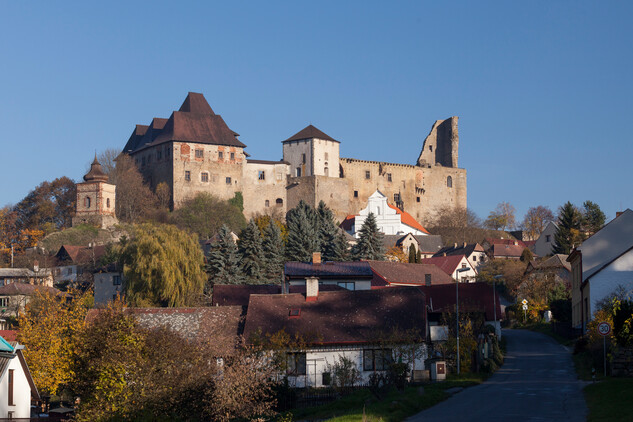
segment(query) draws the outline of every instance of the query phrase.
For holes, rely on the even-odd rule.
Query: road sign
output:
[[[528,301],[525,299],[523,299],[521,303],[525,306],[526,304],[527,306]]]
[[[527,304],[523,304],[522,307],[522,308],[525,312],[528,308]]]
[[[605,322],[602,322],[598,324],[597,330],[600,335],[604,336],[608,336],[611,332],[611,327],[609,323]]]

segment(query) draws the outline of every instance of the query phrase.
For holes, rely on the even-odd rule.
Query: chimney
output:
[[[321,253],[319,252],[313,252],[312,257],[312,264],[315,265],[321,264]]]
[[[463,244],[463,248],[466,248],[467,244],[465,241]]]
[[[616,214],[616,218],[623,214],[623,212],[621,211],[617,211]]]
[[[311,301],[315,301],[318,299],[319,289],[318,281],[319,279],[315,277],[310,277],[306,278],[306,302]]]
[[[39,263],[36,259],[33,263],[33,270],[34,272],[38,272],[39,270]]]

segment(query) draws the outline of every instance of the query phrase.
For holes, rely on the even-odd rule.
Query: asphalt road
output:
[[[409,422],[452,421],[466,422],[471,421],[511,421],[515,422],[538,421],[586,421],[587,410],[582,391],[583,382],[577,380],[570,352],[548,336],[526,330],[504,330],[503,334],[507,339],[507,353],[504,365],[483,384],[465,389],[443,402],[408,419]]]

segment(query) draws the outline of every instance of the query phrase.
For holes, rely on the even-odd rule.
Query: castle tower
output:
[[[103,172],[102,168],[95,155],[90,171],[84,177],[84,182],[77,184],[76,213],[72,219],[72,225],[89,224],[104,229],[118,223],[115,214],[115,185],[107,183],[109,177]]]
[[[305,128],[291,137],[283,141],[283,160],[290,163],[290,173],[292,177],[319,176],[339,177],[339,148],[340,142],[332,138],[312,125],[310,125]]]
[[[436,121],[424,142],[417,164],[419,166],[425,167],[440,166],[452,168],[458,168],[458,150],[459,146],[458,123],[458,116],[453,116],[448,119]]]

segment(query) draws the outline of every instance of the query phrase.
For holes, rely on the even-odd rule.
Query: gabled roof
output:
[[[46,286],[23,283],[15,282],[17,283],[11,283],[0,287],[0,296],[14,296],[18,295],[29,296],[35,295],[36,291],[46,292],[54,295],[66,295],[55,288]]]
[[[426,275],[430,273],[432,285],[441,284],[454,283],[452,277],[441,270],[438,266],[429,264],[403,263],[387,261],[368,261],[376,277],[381,278],[371,285],[380,286],[385,284],[381,280],[388,284],[412,284],[425,285],[426,281]]]
[[[562,254],[555,254],[544,261],[539,263],[534,261],[529,263],[526,273],[530,271],[530,266],[533,270],[544,269],[542,270],[550,269],[554,269],[561,268],[571,272],[571,264],[567,260],[568,255]]]
[[[461,244],[454,246],[450,246],[441,248],[434,256],[443,256],[445,253],[447,256],[456,255],[461,255],[470,256],[474,251],[480,252],[484,252],[483,247],[477,243],[471,243],[469,244]]]
[[[388,206],[396,211],[397,214],[401,215],[401,222],[406,225],[429,235],[429,232],[419,223],[408,213],[388,203],[387,204]]]
[[[174,141],[230,146],[245,148],[244,144],[237,139],[238,134],[229,128],[220,115],[215,114],[202,94],[189,92],[187,96],[179,110],[173,112],[169,119],[163,119],[155,118],[150,126],[145,129],[138,125],[125,147],[124,152],[132,153],[148,147]]]
[[[508,257],[517,258],[521,257],[522,253],[527,248],[523,245],[505,244],[493,244],[491,249],[493,257]]]
[[[74,264],[84,264],[94,260],[98,261],[106,252],[106,245],[99,245],[92,247],[84,246],[62,245],[56,255],[56,258],[60,261],[70,260]]]
[[[368,262],[364,261],[352,262],[332,262],[328,261],[320,264],[316,264],[299,262],[287,262],[284,267],[285,276],[291,279],[304,279],[307,277],[315,277],[324,279],[333,278],[350,278],[371,279],[373,275],[371,268]]]
[[[23,370],[31,391],[31,397],[36,400],[40,400],[41,398],[34,382],[29,368],[25,360],[22,350],[24,346],[20,345],[17,341],[13,341],[7,342],[3,339],[2,339],[4,343],[8,343],[8,344],[13,350],[13,357],[8,357],[12,355],[9,355],[0,357],[0,376],[4,376],[8,367],[10,362],[17,357]]]
[[[420,246],[420,253],[432,253],[440,249],[443,243],[441,235],[414,235]]]
[[[625,253],[633,248],[633,210],[627,209],[620,215],[611,221],[600,230],[586,240],[577,248],[582,254],[583,281],[588,279]]]
[[[340,142],[332,138],[311,124],[306,127],[289,138],[281,142],[283,143],[293,141],[315,138],[340,143]]]
[[[348,215],[344,219],[339,226],[340,227],[347,232],[352,230],[354,225],[355,217],[355,215]]]
[[[444,256],[421,259],[421,264],[432,264],[438,267],[447,274],[451,276],[455,271],[458,267],[461,262],[465,257],[464,255],[454,255],[450,256]]]
[[[459,300],[460,312],[485,312],[485,317],[488,322],[494,320],[494,310],[493,301],[496,302],[496,314],[498,319],[502,318],[500,303],[498,295],[496,300],[494,300],[493,291],[492,287],[486,283],[482,282],[477,282],[473,283],[459,283]],[[455,306],[456,292],[456,288],[454,284],[440,284],[442,285],[422,286],[418,288],[426,295],[429,312],[438,313],[453,311]]]
[[[320,292],[316,301],[307,301],[302,294],[274,295],[251,295],[247,315],[244,334],[247,340],[251,340],[259,333],[263,335],[274,334],[283,330],[291,336],[297,335],[313,344],[350,344],[375,343],[388,331],[396,328],[404,330],[415,329],[421,330],[423,335],[426,324],[425,313],[425,296],[417,287],[403,287],[372,290]],[[290,318],[290,309],[299,310],[299,316]]]
[[[486,238],[485,241],[491,245],[518,245],[523,247],[523,248],[527,247],[525,242],[520,240],[514,239],[508,239],[490,238]]]

